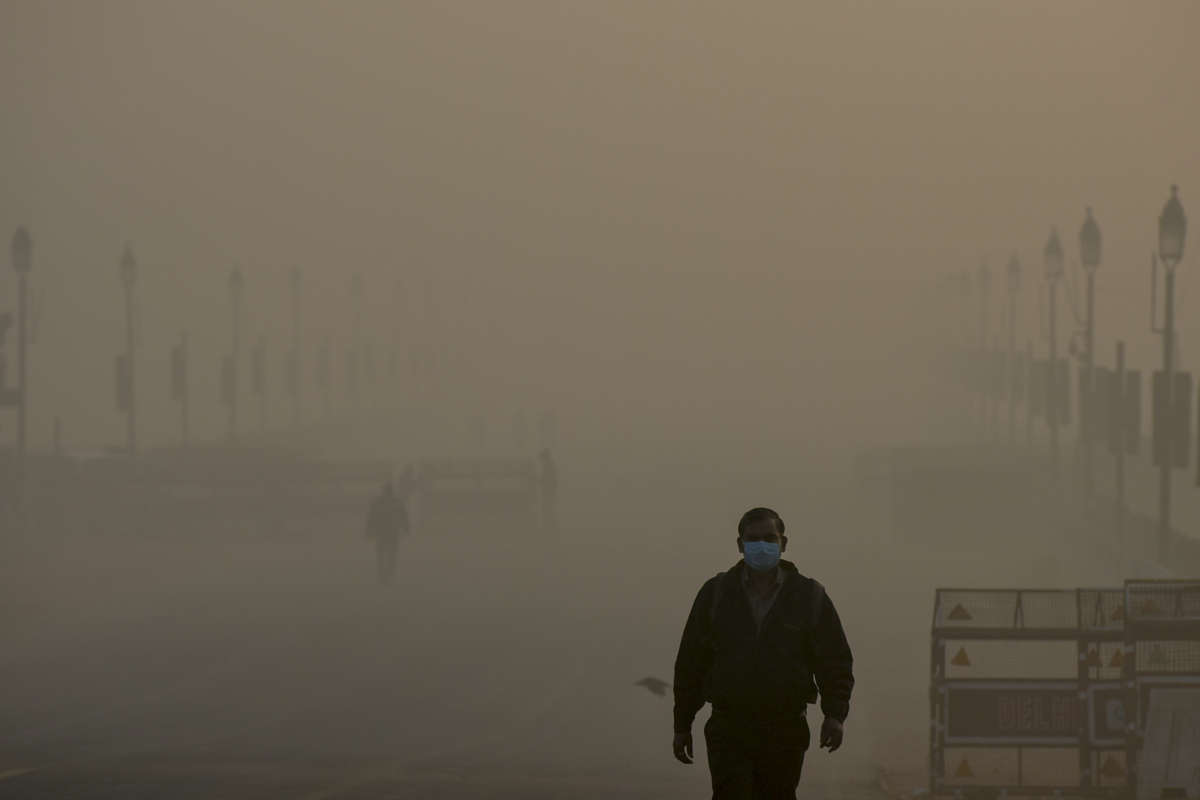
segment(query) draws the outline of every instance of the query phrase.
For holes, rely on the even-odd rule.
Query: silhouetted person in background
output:
[[[401,498],[397,496],[392,483],[388,481],[384,486],[380,494],[373,499],[368,514],[366,535],[375,541],[377,559],[378,581],[387,585],[393,581],[395,572],[397,544],[400,536],[408,532],[409,526],[406,510]]]
[[[824,717],[819,744],[832,752],[840,748],[853,685],[852,654],[838,616],[821,583],[800,574],[793,563],[779,559],[787,544],[784,524],[777,513],[764,507],[748,510],[739,521],[737,544],[742,560],[702,585],[686,622],[675,665],[673,755],[687,765],[693,761],[692,721],[706,700],[712,703],[712,714],[704,728],[714,800],[794,799],[810,737],[805,708],[819,698]]]
[[[539,454],[539,493],[541,504],[541,521],[543,529],[550,531],[557,530],[557,507],[558,475],[556,465],[548,448],[543,448]]]

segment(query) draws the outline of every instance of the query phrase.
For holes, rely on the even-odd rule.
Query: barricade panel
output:
[[[943,674],[949,679],[1076,679],[1078,671],[1078,657],[1074,640],[1025,641],[1013,640],[959,640],[947,638],[945,642],[945,661]]]
[[[1078,749],[1073,747],[1045,748],[1021,748],[1021,776],[1019,785],[1045,787],[1074,787],[1080,785],[1081,779]]]
[[[984,789],[1011,795],[1061,793],[1081,797],[1113,797],[1138,787],[1137,797],[1158,800],[1160,790],[1178,791],[1195,771],[1195,787],[1200,797],[1200,581],[1127,581],[1122,589],[1040,590],[937,590],[935,602],[931,672],[931,792],[938,795]]]
[[[1054,629],[1075,630],[1080,622],[1077,603],[1077,593],[1073,591],[1033,591],[1023,590],[1018,593],[1018,627],[1038,629]]]
[[[1188,641],[1137,641],[1136,646],[1135,668],[1138,673],[1200,673],[1200,641],[1190,640]]]
[[[935,626],[943,628],[1008,628],[1014,625],[1017,597],[1017,591],[963,591],[939,590],[937,607],[935,617]]]
[[[1016,748],[961,748],[947,747],[944,753],[943,766],[944,783],[948,786],[1014,786],[1019,784],[1018,753]]]
[[[1118,589],[1106,590],[1085,589],[1079,591],[1080,627],[1085,630],[1114,631],[1123,629],[1125,617],[1124,608],[1124,592]]]

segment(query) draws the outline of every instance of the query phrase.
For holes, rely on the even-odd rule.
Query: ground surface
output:
[[[789,519],[789,556],[827,585],[852,639],[859,684],[842,751],[810,751],[803,788],[808,797],[875,798],[880,766],[919,770],[925,749],[929,617],[933,585],[1064,584],[1101,578],[1048,546],[941,549],[896,546],[852,512],[869,499],[849,494],[844,473],[804,464],[743,469],[660,462],[612,474],[575,467],[558,536],[470,521],[404,541],[397,583],[387,588],[374,584],[372,554],[354,518],[341,526],[293,524],[283,531],[217,530],[204,540],[174,538],[167,523],[158,537],[81,533],[25,543],[4,560],[0,684],[0,798],[685,798],[709,794],[701,743],[696,764],[685,768],[670,757],[670,700],[632,685],[647,674],[669,679],[683,620],[699,583],[737,560],[731,524],[743,508],[769,500]]]

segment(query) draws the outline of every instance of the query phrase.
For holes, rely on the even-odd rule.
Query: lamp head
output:
[[[1096,269],[1100,263],[1101,257],[1101,236],[1099,228],[1093,216],[1091,207],[1086,208],[1086,217],[1079,234],[1081,260],[1084,267],[1090,271]]]
[[[1007,270],[1008,288],[1010,293],[1016,294],[1020,288],[1022,267],[1015,251],[1011,256],[1007,266]]]
[[[26,274],[31,270],[32,262],[32,240],[25,226],[19,226],[15,232],[11,244],[11,256],[14,270],[20,274]]]
[[[136,279],[137,265],[130,243],[125,243],[120,262],[120,273],[123,286],[127,289],[132,288]]]
[[[1180,261],[1183,254],[1187,223],[1183,209],[1178,197],[1178,187],[1172,184],[1171,191],[1171,196],[1165,205],[1159,218],[1159,257],[1168,267],[1172,267]]]
[[[1063,274],[1063,253],[1056,227],[1052,228],[1049,238],[1044,248],[1043,253],[1047,280],[1052,281],[1058,280]]]

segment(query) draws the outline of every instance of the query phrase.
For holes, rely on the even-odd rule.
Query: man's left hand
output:
[[[836,751],[841,745],[843,740],[844,732],[842,723],[837,720],[830,717],[826,717],[823,722],[821,729],[819,746],[822,748],[828,747],[830,753]]]

